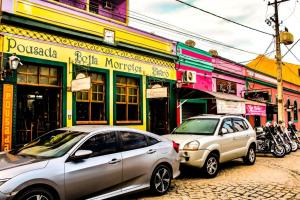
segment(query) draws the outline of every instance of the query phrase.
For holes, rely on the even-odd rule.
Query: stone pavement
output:
[[[186,167],[181,170],[181,176],[174,180],[173,179],[171,190],[166,195],[158,197],[153,196],[148,192],[141,192],[122,198],[127,200],[131,199],[150,200],[164,200],[171,199],[176,200],[201,199],[205,200],[214,199],[232,199],[236,200],[253,199],[259,200],[260,199],[300,199],[300,150],[298,151],[286,156],[283,158],[275,158],[270,155],[258,155],[256,164],[252,166],[246,166],[239,160],[237,160],[221,165],[221,170],[218,176],[213,179],[207,179],[202,176],[198,169]]]

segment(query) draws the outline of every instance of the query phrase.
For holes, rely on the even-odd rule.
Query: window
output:
[[[294,104],[294,111],[293,109],[294,113],[294,121],[298,121],[298,111],[297,102],[295,99]]]
[[[103,155],[112,154],[118,152],[118,148],[116,135],[115,132],[112,132],[108,133],[102,133],[92,137],[83,144],[79,149],[80,150],[89,150],[93,151],[92,157],[100,156]]]
[[[56,86],[60,85],[58,75],[59,74],[57,68],[55,68],[44,66],[40,66],[28,64],[23,64],[25,65],[21,66],[17,69],[17,83],[20,84],[34,85],[51,86]]]
[[[120,136],[122,143],[122,150],[125,151],[141,148],[147,147],[147,142],[146,137],[142,134],[135,133],[131,132],[120,132]]]
[[[287,115],[288,121],[291,121],[291,116],[290,105],[290,101],[288,98],[286,105],[287,111]]]
[[[246,128],[242,119],[233,119],[233,124],[236,131],[242,131],[246,130]]]
[[[216,129],[219,122],[219,119],[201,118],[197,118],[199,119],[194,119],[188,120],[182,123],[175,131],[176,134],[184,134],[203,135],[214,135]]]
[[[86,0],[74,0],[76,1],[72,0],[55,0],[57,1],[68,5],[71,6],[84,10],[86,10]]]
[[[148,145],[151,146],[156,144],[159,143],[159,140],[156,139],[152,137],[149,136],[147,137],[148,141]]]
[[[134,78],[130,78],[121,76],[117,76],[116,79],[116,117],[117,123],[138,123],[141,121],[140,118],[140,96],[139,79]]]
[[[106,115],[105,86],[105,79],[104,74],[96,73],[90,73],[91,78],[92,86],[89,91],[81,92],[77,92],[76,97],[76,105],[77,123],[80,124],[92,124],[107,123]]]
[[[223,123],[222,129],[223,128],[225,128],[228,132],[229,133],[233,133],[234,131],[234,127],[232,123],[232,120],[230,119],[225,119]]]

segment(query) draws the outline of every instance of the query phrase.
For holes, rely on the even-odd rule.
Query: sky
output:
[[[217,50],[219,55],[223,57],[239,63],[246,64],[257,57],[257,54],[264,54],[268,52],[267,56],[271,58],[275,58],[275,44],[272,36],[248,29],[243,27],[226,21],[185,5],[175,0],[129,0],[129,26],[135,27],[156,35],[184,43],[188,39],[195,40],[197,48],[207,51],[211,49]],[[268,1],[262,0],[181,0],[183,1],[210,12],[248,26],[268,33],[275,34],[274,27],[269,25],[264,21],[274,15],[274,6],[268,6]],[[295,43],[300,37],[300,0],[290,0],[279,5],[279,18],[282,22],[280,26],[280,30],[284,30],[285,26],[293,34]],[[300,40],[287,55],[283,57],[283,61],[300,65]],[[204,39],[211,40],[241,49],[248,52],[241,51],[205,41]],[[288,50],[285,45],[281,45],[282,56]],[[164,27],[168,27],[177,31],[164,30]],[[161,26],[157,28],[154,24]],[[291,48],[293,44],[287,46]]]

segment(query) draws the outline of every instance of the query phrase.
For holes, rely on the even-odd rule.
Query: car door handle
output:
[[[112,159],[112,160],[107,163],[109,164],[115,164],[120,162],[121,160],[122,159],[117,159],[116,158]]]
[[[156,150],[155,149],[151,149],[147,151],[147,154],[152,154],[156,152]]]

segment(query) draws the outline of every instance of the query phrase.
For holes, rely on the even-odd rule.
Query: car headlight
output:
[[[198,150],[198,149],[200,145],[201,144],[197,141],[193,141],[188,143],[183,147],[183,150],[187,150],[192,151],[190,150],[194,151],[192,150]]]
[[[0,187],[2,185],[10,179],[0,179]]]

